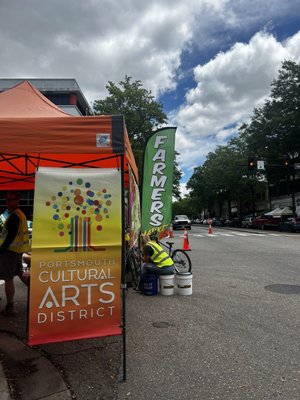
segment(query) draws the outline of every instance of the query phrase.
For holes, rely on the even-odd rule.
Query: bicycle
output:
[[[190,258],[187,253],[183,250],[179,249],[172,250],[174,243],[175,242],[168,242],[164,243],[157,240],[157,243],[167,249],[168,251],[169,256],[172,258],[176,272],[182,273],[183,272],[191,272],[192,266],[192,264]]]
[[[131,276],[133,285],[138,286],[139,281],[142,262],[142,252],[139,248],[139,247],[134,246],[128,250],[126,258],[126,270],[129,271]]]
[[[174,263],[175,271],[178,273],[187,272],[191,272],[192,264],[189,256],[184,250],[178,249],[173,250],[174,242],[168,242],[164,243],[156,240],[157,243],[168,250],[168,254],[172,259]],[[142,252],[139,247],[134,246],[128,250],[126,261],[126,265],[131,275],[133,284],[136,286],[138,286],[141,270],[143,256]]]

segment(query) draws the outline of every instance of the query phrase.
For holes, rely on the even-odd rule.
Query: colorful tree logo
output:
[[[51,208],[53,220],[57,223],[57,234],[62,238],[69,234],[69,245],[65,248],[61,248],[54,250],[57,252],[67,252],[96,251],[105,250],[105,247],[92,246],[92,226],[96,226],[94,232],[101,232],[103,228],[103,224],[104,220],[109,218],[109,208],[112,204],[111,197],[106,188],[97,190],[93,190],[90,182],[84,182],[83,179],[79,178],[73,181],[69,181],[67,185],[62,187],[62,190],[52,196],[50,200],[46,202],[46,206]]]

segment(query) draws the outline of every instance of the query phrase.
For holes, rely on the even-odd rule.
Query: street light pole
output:
[[[298,152],[291,152],[287,154],[292,161],[292,164],[288,172],[290,176],[290,170],[291,172],[292,179],[291,181],[291,185],[292,203],[292,207],[293,217],[296,217],[296,209],[295,190],[295,157],[296,159],[299,155]]]

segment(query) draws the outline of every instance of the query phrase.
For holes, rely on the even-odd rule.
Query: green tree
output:
[[[233,200],[237,202],[239,207],[240,215],[245,209],[250,211],[254,209],[253,203],[256,189],[258,189],[259,183],[257,177],[249,175],[247,169],[247,148],[245,142],[239,138],[235,138],[229,142],[228,146],[218,146],[214,152],[209,153],[203,166],[195,168],[194,172],[186,187],[191,190],[190,195],[191,199],[196,199],[192,202],[199,208],[195,215],[200,215],[200,209],[203,210],[205,215],[213,216],[214,211],[218,210],[219,216],[224,217],[223,207],[227,202],[228,217],[231,218],[231,208]]]
[[[162,103],[156,101],[150,90],[144,88],[140,80],[133,81],[132,78],[126,75],[124,79],[117,85],[109,80],[106,88],[109,94],[104,100],[96,100],[93,105],[95,114],[110,115],[116,114],[124,116],[129,137],[138,167],[141,181],[143,154],[146,142],[152,131],[158,128],[167,121],[167,116],[164,112]],[[179,187],[181,176],[177,161],[174,162],[174,171],[173,190],[174,196],[178,198],[179,194]]]
[[[194,214],[194,210],[191,198],[188,196],[185,197],[179,201],[173,203],[172,208],[172,212],[173,216],[178,215],[186,215],[191,218],[193,218]]]
[[[233,197],[237,192],[237,186],[242,176],[242,172],[238,165],[241,161],[238,153],[228,146],[218,146],[216,150],[208,154],[207,159],[201,169],[196,169],[194,174],[188,183],[188,187],[193,189],[191,195],[194,196],[195,194],[202,199],[203,208],[207,209],[209,214],[211,215],[211,208],[216,204],[218,204],[220,210],[220,214],[222,214],[223,202],[228,201],[228,210],[231,210],[231,202]]]
[[[272,81],[270,98],[266,101],[263,107],[259,109],[255,109],[250,122],[242,126],[240,130],[240,135],[247,143],[249,151],[258,158],[263,158],[266,162],[266,174],[269,184],[277,184],[283,179],[291,180],[291,185],[293,189],[295,178],[295,171],[283,169],[283,160],[285,156],[290,157],[291,163],[295,162],[299,162],[300,150],[300,136],[299,132],[300,120],[300,65],[292,61],[284,61],[278,75],[278,78]],[[295,194],[292,188],[292,206],[295,213]]]
[[[205,170],[204,166],[194,167],[194,172],[188,182],[186,187],[191,191],[189,195],[191,199],[192,204],[194,207],[193,212],[194,216],[199,217],[203,211],[205,215],[210,213],[210,209],[212,204],[214,200],[215,193],[212,194],[208,186],[209,183],[207,179],[207,175],[205,174]]]
[[[291,154],[292,159],[296,152],[300,154],[300,136],[299,132],[300,120],[300,64],[290,61],[283,61],[282,67],[279,71],[278,78],[272,82],[270,98],[266,101],[263,107],[259,109],[255,109],[249,123],[241,126],[240,131],[240,135],[247,143],[250,152],[259,157],[263,157],[269,164],[279,164],[285,155]],[[280,169],[277,170],[280,176]]]

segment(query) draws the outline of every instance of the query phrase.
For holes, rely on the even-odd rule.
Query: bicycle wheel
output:
[[[172,253],[172,257],[174,264],[176,272],[190,272],[192,266],[191,261],[188,255],[185,251],[177,249]]]
[[[130,251],[129,258],[129,262],[130,272],[132,277],[132,281],[135,286],[138,286],[140,275],[142,260],[142,254],[139,248],[132,248]]]

